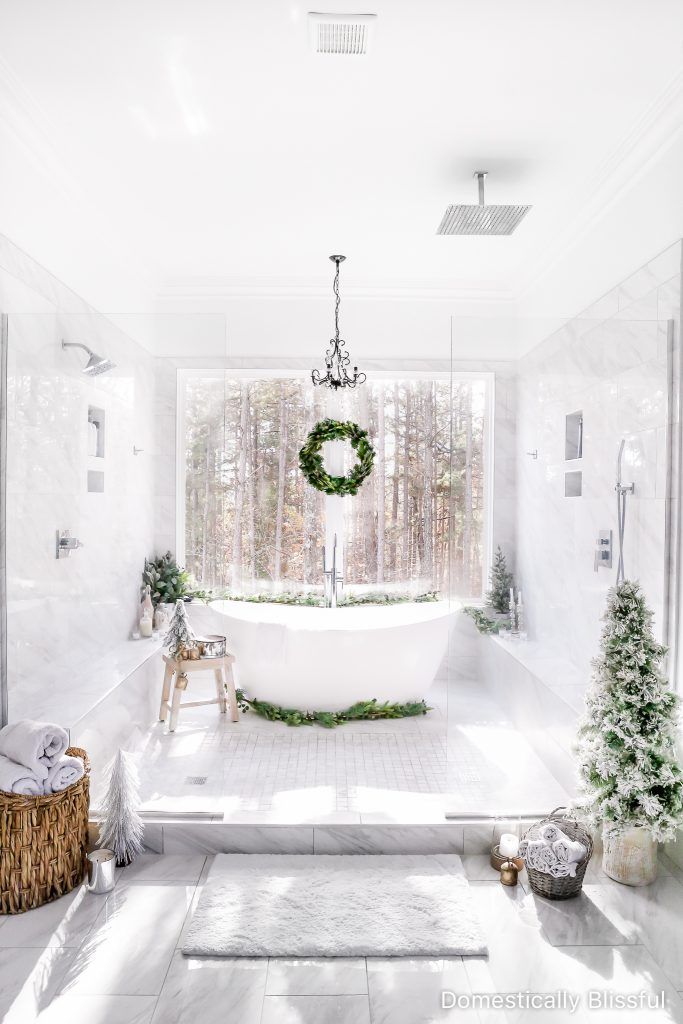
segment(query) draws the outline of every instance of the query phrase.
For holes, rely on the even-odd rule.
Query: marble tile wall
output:
[[[666,595],[665,574],[667,431],[679,412],[670,409],[667,372],[667,319],[674,318],[676,340],[680,337],[681,243],[676,243],[543,342],[519,362],[517,388],[517,575],[525,593],[529,636],[572,660],[586,677],[597,648],[606,592],[615,581],[616,567],[594,571],[594,553],[599,529],[612,529],[616,552],[617,532],[615,486],[616,462],[620,439],[627,440],[623,462],[623,482],[635,482],[635,494],[628,499],[625,544],[625,574],[640,581],[656,617],[657,632],[662,636]],[[584,425],[583,458],[565,462],[565,416],[582,410]],[[567,470],[582,471],[582,496],[564,497],[564,477]],[[537,449],[536,461],[525,453]]]
[[[156,512],[154,498],[155,360],[111,323],[4,238],[0,237],[0,311],[8,314],[8,441],[7,508],[8,664],[10,717],[39,717],[44,706],[70,725],[82,710],[82,695],[87,693],[93,704],[111,687],[111,680],[92,666],[127,641],[138,607],[140,571],[145,555],[152,551]],[[87,356],[82,352],[61,350],[61,339],[84,343],[117,363],[114,371],[91,378],[80,372]],[[89,405],[106,411],[104,459],[89,457],[87,446]],[[68,529],[85,545],[63,560],[55,557],[56,529]],[[88,470],[104,473],[104,491],[88,492]],[[143,450],[134,456],[133,446]]]

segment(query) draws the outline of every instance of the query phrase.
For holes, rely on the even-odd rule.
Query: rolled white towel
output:
[[[555,865],[559,863],[556,855],[551,846],[544,845],[543,849],[539,850],[538,855],[538,866],[539,870],[547,872]]]
[[[68,736],[65,730],[54,724],[36,722],[26,719],[8,725],[0,730],[0,754],[30,769],[41,780],[45,780],[51,767],[57,762],[68,746]]]
[[[566,877],[575,873],[576,865],[568,865],[567,863],[557,861],[548,867],[546,874],[547,873],[556,878]],[[574,869],[573,873],[571,870],[572,866]]]
[[[43,781],[31,769],[0,754],[0,791],[30,796],[39,796],[44,794]]]
[[[535,868],[540,850],[545,847],[545,843],[541,839],[535,840],[523,840],[520,844],[520,854],[527,864]]]
[[[546,844],[550,845],[557,840],[561,838],[566,838],[559,828],[559,827],[551,823],[545,823],[540,830],[540,837]]]
[[[84,764],[80,758],[69,755],[63,755],[58,762],[49,769],[48,776],[44,784],[44,793],[52,793],[62,791],[79,780],[84,775]]]
[[[585,846],[578,841],[574,841],[567,838],[563,838],[555,841],[552,845],[558,859],[563,862],[575,865],[579,863],[585,858],[587,851]]]

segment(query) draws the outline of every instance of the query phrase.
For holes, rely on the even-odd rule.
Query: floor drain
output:
[[[184,784],[187,785],[202,786],[207,782],[208,776],[187,776],[184,781]]]

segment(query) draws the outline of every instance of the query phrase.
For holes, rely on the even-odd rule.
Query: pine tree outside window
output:
[[[383,373],[341,399],[314,388],[304,373],[209,371],[180,371],[179,400],[184,441],[179,454],[179,556],[203,587],[225,588],[236,593],[302,589],[321,585],[322,549],[334,530],[343,544],[345,584],[367,590],[438,591],[444,596],[482,597],[488,578],[487,515],[490,496],[487,489],[488,452],[490,445],[490,381],[486,375],[415,374]],[[329,498],[307,485],[298,467],[298,451],[311,426],[327,415],[354,421],[369,429],[377,454],[374,470],[355,498]]]

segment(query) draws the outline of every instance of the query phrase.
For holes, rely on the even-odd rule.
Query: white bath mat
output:
[[[484,935],[478,921],[460,858],[455,855],[217,855],[183,944],[184,954],[241,957],[471,955],[487,953]]]

